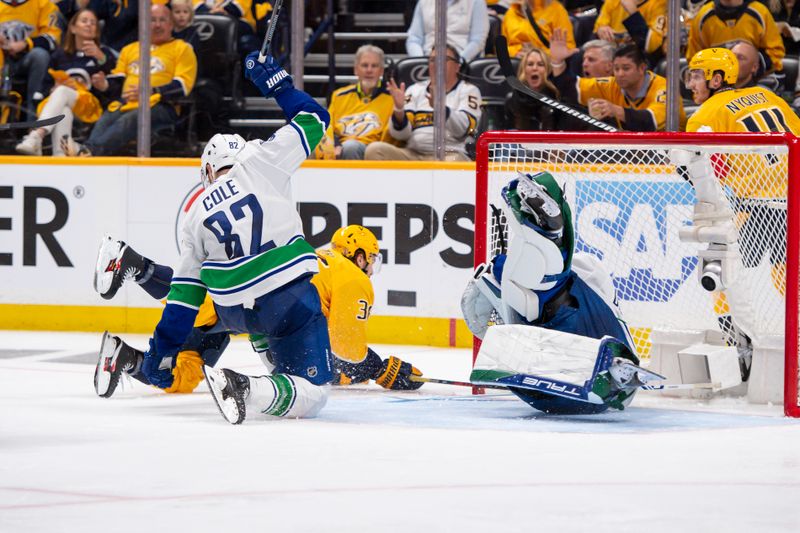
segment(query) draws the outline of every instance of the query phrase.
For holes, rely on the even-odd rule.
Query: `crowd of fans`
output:
[[[518,61],[518,78],[534,90],[572,106],[586,108],[591,116],[627,131],[663,131],[666,120],[666,80],[662,76],[667,40],[667,0],[448,0],[447,19],[446,83],[446,159],[468,160],[467,142],[486,124],[487,104],[480,91],[488,80],[467,76],[469,63],[494,54],[493,32],[507,38],[509,54]],[[0,40],[3,81],[1,98],[20,109],[22,118],[66,116],[59,124],[29,131],[14,148],[21,154],[42,155],[43,140],[50,134],[53,155],[118,155],[136,139],[138,96],[137,0],[25,0],[0,4]],[[314,157],[323,159],[427,160],[436,157],[433,145],[434,79],[407,84],[386,75],[384,50],[367,43],[355,52],[354,71],[357,82],[334,91],[330,98],[331,126]],[[799,51],[793,35],[800,37],[800,5],[790,0],[683,0],[681,51],[688,60],[698,51],[715,45],[730,48],[740,65],[737,87],[761,86],[786,97],[796,87],[787,87],[783,59]],[[193,15],[205,12],[235,19],[241,56],[257,49],[272,8],[268,0],[154,0],[151,16],[151,111],[153,132],[168,130],[177,122],[181,106],[191,96],[202,57],[196,55],[199,38]],[[589,130],[589,125],[524,95],[510,92],[491,125],[495,129],[552,130]],[[434,58],[435,0],[418,0],[409,23],[406,50],[408,56]],[[72,132],[76,125],[91,133],[76,141]],[[14,120],[5,110],[0,120]],[[687,118],[681,107],[681,126]]]

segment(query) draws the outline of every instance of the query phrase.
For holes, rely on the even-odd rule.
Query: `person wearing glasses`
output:
[[[365,160],[433,160],[437,157],[434,143],[434,99],[436,80],[432,76],[429,80],[418,82],[406,88],[405,83],[398,84],[393,79],[388,81],[387,87],[394,101],[393,113],[389,124],[387,142],[382,141],[371,143],[365,151]],[[458,51],[454,46],[448,45],[445,51],[447,57],[445,78],[446,92],[446,102],[445,161],[470,161],[465,149],[465,140],[474,132],[481,115],[481,94],[477,87],[459,78],[459,72],[462,65]],[[433,69],[437,53],[434,48],[429,59],[429,71]],[[397,145],[405,142],[403,148]]]

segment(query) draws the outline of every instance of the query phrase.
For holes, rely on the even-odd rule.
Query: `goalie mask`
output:
[[[221,169],[233,166],[237,161],[236,156],[244,148],[246,141],[239,134],[216,134],[209,140],[204,149],[201,159],[201,181],[204,187],[208,188],[216,177],[216,173]],[[208,164],[211,168],[211,175],[207,174],[206,167]]]
[[[377,274],[380,270],[382,259],[377,239],[371,231],[364,227],[359,225],[351,225],[340,229],[335,232],[331,240],[332,248],[354,262],[357,252],[361,250],[368,265],[372,265],[372,273]]]

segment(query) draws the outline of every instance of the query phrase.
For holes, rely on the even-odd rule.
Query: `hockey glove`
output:
[[[419,382],[411,381],[410,376],[422,376],[421,371],[414,367],[409,362],[404,362],[395,356],[391,356],[384,360],[379,375],[374,379],[378,384],[385,388],[395,390],[415,390],[420,388],[423,383]]]
[[[173,379],[172,385],[165,389],[164,392],[169,393],[191,393],[204,378],[203,369],[204,362],[200,355],[194,351],[183,351],[178,354],[176,366],[172,371]]]
[[[245,77],[252,82],[255,86],[262,94],[266,98],[276,97],[281,92],[293,86],[293,79],[276,61],[272,56],[268,56],[263,64],[258,61],[259,51],[254,51],[247,55],[245,62]]]
[[[370,348],[367,348],[367,355],[363,361],[358,363],[354,363],[341,359],[337,356],[334,356],[333,364],[334,372],[334,385],[348,385],[356,383],[362,383],[381,375],[383,371],[383,363],[379,355]]]
[[[163,389],[171,387],[173,383],[173,378],[172,369],[174,365],[175,357],[167,357],[163,358],[155,354],[155,348],[153,339],[151,337],[150,342],[150,349],[144,355],[141,370],[142,374],[146,377],[150,384]]]

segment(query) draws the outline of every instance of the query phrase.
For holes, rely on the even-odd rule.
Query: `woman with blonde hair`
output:
[[[42,141],[46,135],[53,134],[53,156],[64,156],[60,141],[64,137],[71,140],[74,117],[86,123],[95,123],[102,113],[102,106],[98,99],[91,91],[94,76],[101,71],[107,73],[113,68],[116,60],[114,55],[109,48],[99,43],[98,19],[93,11],[85,8],[75,12],[69,23],[63,39],[63,47],[56,50],[51,57],[49,72],[55,84],[49,96],[41,102],[37,110],[37,115],[39,119],[50,118],[61,114],[65,117],[57,124],[31,130],[15,148],[18,153],[28,155],[42,155]]]
[[[529,131],[551,131],[556,129],[556,119],[554,109],[525,94],[514,92],[506,100],[505,128]],[[552,74],[552,67],[548,54],[542,49],[538,47],[529,47],[523,51],[517,74],[518,79],[535,91],[551,98],[558,99],[560,94],[549,78]]]

